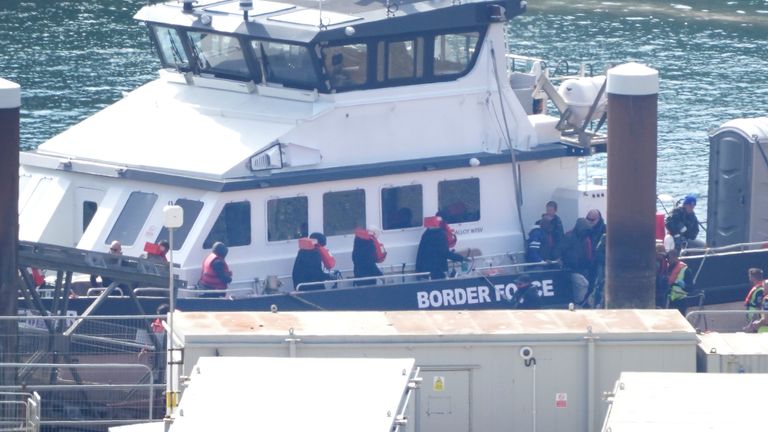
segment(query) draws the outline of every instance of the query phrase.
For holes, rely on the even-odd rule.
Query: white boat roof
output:
[[[144,168],[166,172],[185,172],[205,178],[219,178],[250,174],[245,164],[253,154],[272,143],[295,126],[298,121],[313,114],[309,110],[318,105],[273,98],[257,98],[247,93],[229,92],[199,87],[168,83],[161,79],[149,83],[130,93],[121,100],[72,127],[39,146],[38,152],[80,160],[97,161],[101,163]]]
[[[719,431],[726,432],[752,430],[760,426],[760,413],[764,412],[765,400],[764,394],[768,384],[768,374],[659,373],[623,372],[618,381],[616,394],[602,430],[618,432],[684,432]]]
[[[716,333],[703,333],[697,336],[700,340],[699,347],[705,353],[723,355],[768,355],[768,333],[746,333],[742,332],[730,333]]]
[[[443,341],[464,340],[469,336],[480,336],[476,339],[501,340],[507,339],[522,340],[560,339],[570,337],[581,339],[589,330],[605,339],[623,339],[629,337],[636,339],[664,338],[696,343],[695,329],[675,310],[551,310],[529,311],[490,310],[486,311],[401,311],[375,312],[261,312],[177,312],[174,319],[175,332],[187,343],[218,343],[224,340],[229,342],[267,340],[276,337],[284,338],[291,332],[306,340],[314,336],[323,337],[382,339],[400,338],[409,340],[438,339]]]
[[[331,430],[339,432],[390,432],[401,407],[415,362],[411,359],[292,358],[219,357],[202,357],[191,372],[189,385],[184,392],[169,432],[218,431],[231,431],[251,429],[267,430],[273,432],[288,431]]]

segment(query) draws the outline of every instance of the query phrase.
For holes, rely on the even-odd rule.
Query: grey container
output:
[[[707,225],[707,242],[710,247],[717,247],[749,242],[758,242],[768,240],[768,152],[768,116],[759,118],[739,119],[727,122],[709,134],[710,150]]]
[[[198,358],[209,356],[414,358],[424,382],[415,399],[410,417],[419,420],[409,423],[408,430],[421,432],[466,431],[557,431],[582,432],[598,430],[607,409],[601,398],[603,391],[611,390],[622,371],[696,372],[696,339],[695,329],[675,310],[490,311],[319,312],[239,313],[177,313],[174,327],[184,350],[183,373],[188,375]]]
[[[768,373],[768,333],[710,333],[698,335],[700,339],[697,358],[697,368],[698,372],[721,373]]]

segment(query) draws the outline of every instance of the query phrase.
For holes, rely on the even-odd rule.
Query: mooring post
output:
[[[608,308],[653,308],[655,304],[655,216],[657,161],[657,122],[659,82],[658,71],[638,63],[628,63],[610,69],[607,74],[608,112],[608,180],[606,255],[606,304]]]
[[[19,172],[19,133],[20,111],[20,85],[0,78],[0,277],[0,316],[17,316],[18,278],[17,252],[18,234],[18,194]],[[16,363],[17,345],[16,341],[18,328],[17,321],[3,320],[0,324],[0,334],[1,342],[0,363]],[[0,385],[15,385],[16,372],[14,368],[0,368]]]

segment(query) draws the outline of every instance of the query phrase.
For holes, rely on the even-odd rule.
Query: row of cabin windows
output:
[[[368,40],[341,45],[327,44],[316,50],[309,46],[273,41],[250,39],[243,42],[231,35],[187,30],[154,25],[151,32],[164,67],[196,72],[201,75],[241,80],[252,80],[258,83],[275,83],[303,89],[316,89],[321,92],[340,91],[369,87],[379,87],[455,79],[465,74],[474,62],[481,40],[480,30],[425,34],[397,40]]]
[[[366,203],[366,194],[363,189],[323,193],[323,232],[327,236],[354,234],[355,228],[367,226]],[[424,215],[422,185],[414,185],[381,188],[382,229],[389,230],[421,227]],[[271,242],[297,239],[309,235],[308,197],[303,196],[284,198],[275,198],[267,201],[267,240]],[[440,181],[438,185],[438,201],[439,213],[447,223],[473,222],[480,220],[480,201],[479,178]],[[203,249],[210,249],[216,241],[221,241],[231,247],[251,245],[251,205],[249,201],[226,203],[203,243]],[[135,191],[130,196],[106,239],[106,245],[117,239],[127,246],[134,244],[158,197],[157,194]],[[184,209],[182,226],[174,231],[174,251],[181,248],[203,207],[203,201],[179,199],[174,203]],[[96,210],[96,203],[87,200],[83,205],[83,231],[87,228]],[[166,227],[160,231],[156,241],[169,238]]]

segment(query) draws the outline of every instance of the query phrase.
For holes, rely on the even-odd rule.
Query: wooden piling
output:
[[[607,76],[608,110],[608,177],[606,257],[606,307],[611,308],[653,308],[655,304],[655,216],[657,161],[657,124],[659,79],[657,70],[635,63],[627,63],[609,70]]]
[[[19,146],[20,98],[20,88],[18,84],[0,78],[0,204],[0,265],[0,316],[17,316],[18,278],[17,253],[18,229]],[[0,363],[16,363],[17,347],[16,341],[18,326],[16,321],[0,320]],[[0,385],[15,385],[15,370],[11,368],[0,368]]]

